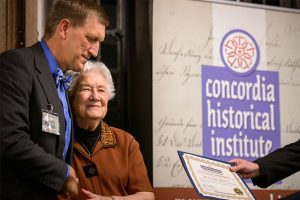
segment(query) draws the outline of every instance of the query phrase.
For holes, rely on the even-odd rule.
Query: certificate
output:
[[[178,151],[179,156],[186,172],[189,178],[200,197],[203,197],[213,199],[218,199],[241,200],[255,200],[255,198],[246,184],[240,176],[236,173],[229,170],[231,164],[229,163],[212,159],[184,152]]]

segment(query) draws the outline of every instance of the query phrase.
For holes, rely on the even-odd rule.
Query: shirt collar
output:
[[[55,77],[57,73],[57,68],[58,70],[59,66],[57,62],[57,61],[49,48],[44,40],[43,39],[40,43],[44,52],[46,56],[47,60],[52,76]]]

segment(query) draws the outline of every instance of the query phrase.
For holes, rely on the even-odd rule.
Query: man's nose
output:
[[[88,51],[93,57],[97,57],[99,49],[99,42],[94,42],[96,43],[93,43],[89,49],[89,51]]]

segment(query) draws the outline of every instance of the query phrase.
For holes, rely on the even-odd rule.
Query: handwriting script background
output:
[[[281,145],[288,144],[299,139],[300,133],[300,56],[298,48],[300,47],[300,13],[291,12],[291,10],[271,10],[271,7],[250,7],[250,4],[235,3],[227,4],[202,1],[180,0],[154,0],[153,5],[153,152],[153,187],[192,187],[181,165],[177,152],[179,150],[202,155],[202,145],[206,143],[202,139],[201,64],[223,66],[219,52],[221,39],[227,32],[233,29],[243,29],[250,33],[259,44],[261,52],[261,60],[257,70],[279,71],[280,84],[280,99]],[[285,179],[281,184],[275,184],[268,189],[300,189],[300,173],[299,173]],[[250,188],[255,188],[250,182]]]

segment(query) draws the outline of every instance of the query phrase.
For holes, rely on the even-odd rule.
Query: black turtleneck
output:
[[[99,123],[99,124],[94,131],[91,131],[85,130],[79,127],[75,124],[74,127],[74,133],[76,141],[78,141],[83,147],[87,152],[90,155],[94,149],[101,135],[101,123]]]

